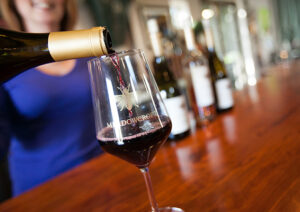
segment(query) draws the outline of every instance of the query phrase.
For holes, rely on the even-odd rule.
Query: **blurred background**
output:
[[[188,52],[185,40],[184,29],[187,25],[192,28],[200,51],[211,45],[224,65],[232,86],[236,90],[240,90],[247,86],[255,85],[259,78],[266,75],[269,67],[281,63],[286,63],[300,57],[300,0],[294,0],[73,0],[79,3],[79,18],[76,29],[86,29],[95,26],[106,26],[111,33],[114,47],[117,51],[135,48],[144,50],[147,58],[151,60],[155,59],[147,24],[148,20],[156,19],[161,37],[164,56],[169,59],[170,68],[179,84],[184,72],[182,61]],[[8,197],[4,195],[9,189],[8,176],[0,173],[0,201]],[[0,165],[0,171],[8,169],[3,161]],[[0,28],[5,26],[0,13]]]
[[[246,84],[253,85],[265,73],[266,67],[300,57],[300,1],[296,0],[77,0],[79,5],[79,20],[77,25],[78,29],[100,25],[108,27],[112,36],[114,47],[118,50],[137,48],[144,50],[148,58],[153,58],[153,54],[146,23],[148,19],[153,18],[157,19],[162,36],[164,50],[164,54],[171,57],[175,55],[179,57],[186,51],[183,29],[187,23],[193,26],[196,34],[203,29],[199,22],[208,24],[211,30],[215,50],[218,56],[224,63],[229,76],[235,89],[242,89]],[[176,77],[180,76],[180,67],[173,63],[172,68]],[[4,26],[3,20],[0,25]]]

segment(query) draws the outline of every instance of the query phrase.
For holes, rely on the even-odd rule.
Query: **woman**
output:
[[[8,152],[9,168],[12,183],[13,195],[17,195],[87,160],[100,154],[101,152],[96,140],[88,73],[86,63],[88,59],[78,59],[48,64],[31,69],[5,83],[0,90],[0,138],[0,156],[4,156],[5,150],[9,148]],[[69,30],[73,28],[76,18],[76,5],[74,0],[0,0],[3,17],[11,29],[24,31],[32,33],[43,33],[51,31]]]

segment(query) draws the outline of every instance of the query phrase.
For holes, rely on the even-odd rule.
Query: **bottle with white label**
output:
[[[211,75],[209,69],[208,65],[207,60],[201,52],[197,50],[195,40],[194,33],[191,27],[187,26],[184,30],[186,45],[188,52],[184,61],[186,69],[190,77],[196,102],[197,108],[196,114],[197,116],[197,121],[201,126],[206,125],[210,122],[213,121],[216,115],[215,100],[213,91]]]
[[[215,95],[217,111],[220,112],[230,110],[234,105],[233,94],[232,96],[231,82],[227,75],[225,67],[222,61],[218,57],[214,48],[214,41],[213,34],[211,29],[211,25],[209,21],[210,20],[203,20],[203,28],[205,32],[205,35],[208,52],[208,58],[210,70],[213,82],[214,94]]]
[[[218,112],[226,111],[231,109],[234,105],[234,103],[231,86],[231,82],[229,78],[227,76],[225,67],[223,63],[218,57],[216,53],[213,49],[214,48],[209,48],[209,61],[210,69],[212,76],[214,88],[214,90],[216,98],[216,103]]]
[[[169,139],[175,140],[182,139],[190,134],[190,129],[186,102],[184,96],[180,92],[177,82],[174,78],[172,73],[168,66],[166,58],[163,55],[162,45],[158,25],[156,19],[150,19],[147,23],[154,55],[153,67],[154,69],[154,75],[162,97],[164,101],[166,107],[170,118],[172,122],[172,130]]]

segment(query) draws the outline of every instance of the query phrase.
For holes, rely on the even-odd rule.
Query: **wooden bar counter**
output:
[[[235,105],[234,109],[218,116],[216,120],[204,129],[199,129],[187,138],[175,143],[167,142],[159,151],[150,168],[154,190],[159,206],[177,206],[188,212],[223,211],[246,211],[253,212],[268,211],[289,212],[300,211],[300,78],[300,61],[274,67],[266,71],[265,76],[261,78],[255,86],[250,86],[235,92]],[[73,169],[17,197],[0,204],[0,212],[37,211],[41,212],[52,211],[88,211],[121,212],[150,211],[146,188],[141,174],[137,168],[128,163],[108,154],[103,155]]]

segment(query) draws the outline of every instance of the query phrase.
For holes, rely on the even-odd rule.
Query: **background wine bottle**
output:
[[[230,79],[227,76],[226,69],[224,64],[217,55],[214,48],[214,41],[212,31],[210,25],[209,20],[203,20],[203,24],[204,28],[206,41],[208,52],[208,58],[210,70],[212,77],[213,82],[214,94],[216,99],[216,103],[218,112],[229,110],[234,107],[234,102],[233,97],[231,83]]]
[[[202,125],[206,125],[214,119],[216,115],[215,100],[213,91],[211,75],[209,70],[208,63],[206,58],[201,51],[196,48],[195,38],[194,33],[192,28],[187,25],[184,29],[184,35],[188,52],[187,51],[186,57],[184,61],[184,64],[190,76],[192,84],[194,94],[197,106],[197,111],[194,113],[197,113],[197,120],[198,124]]]
[[[177,82],[174,78],[172,73],[168,66],[167,60],[163,55],[162,44],[159,30],[158,25],[156,19],[150,19],[147,23],[150,34],[150,38],[153,50],[155,57],[153,61],[154,75],[162,97],[163,99],[169,115],[172,122],[172,130],[169,138],[173,140],[177,140],[185,137],[190,134],[190,129],[188,117],[187,108],[184,96],[180,92]]]
[[[94,27],[94,28],[86,30],[67,31],[44,33],[26,33],[13,31],[4,29],[0,29],[0,83],[1,83],[22,72],[30,68],[50,62],[59,61],[84,57],[100,56],[111,52],[112,43],[111,40],[110,35],[107,29],[103,27]]]
[[[229,110],[234,107],[233,106],[234,104],[232,92],[230,79],[227,76],[226,70],[224,65],[223,63],[218,57],[214,49],[210,48],[208,49],[209,55],[209,61],[210,69],[212,76],[214,87],[214,92],[215,92],[217,108],[218,112]]]

